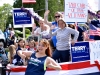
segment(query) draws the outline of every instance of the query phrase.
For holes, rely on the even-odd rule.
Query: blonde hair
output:
[[[13,58],[16,53],[16,46],[15,45],[11,45],[9,47],[10,57],[9,58],[11,64],[13,59]]]

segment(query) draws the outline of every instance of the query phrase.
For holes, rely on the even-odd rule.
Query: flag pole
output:
[[[25,40],[25,29],[24,25],[22,25],[23,31],[23,37]],[[23,6],[23,0],[22,1],[22,8]]]
[[[23,0],[22,1],[22,8],[23,6]]]

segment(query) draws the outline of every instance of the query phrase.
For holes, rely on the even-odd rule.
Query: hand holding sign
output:
[[[74,39],[73,41],[72,39],[71,44],[74,45],[75,43]]]

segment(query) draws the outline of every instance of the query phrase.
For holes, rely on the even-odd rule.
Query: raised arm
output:
[[[29,57],[33,54],[32,53],[31,51],[24,51],[20,50],[16,52],[18,53],[18,55],[23,59],[27,58],[25,57]]]
[[[57,70],[61,70],[62,69],[60,65],[53,60],[52,58],[48,57],[47,56],[46,65],[47,67],[53,69]]]
[[[45,24],[49,25],[51,27],[52,26],[52,22],[48,22],[47,18],[50,11],[48,9],[44,14],[44,20]]]

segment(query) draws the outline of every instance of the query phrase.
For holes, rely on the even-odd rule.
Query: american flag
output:
[[[36,0],[22,0],[22,3],[36,3]]]
[[[95,25],[90,24],[89,35],[98,36],[100,36],[100,28],[93,26]]]

